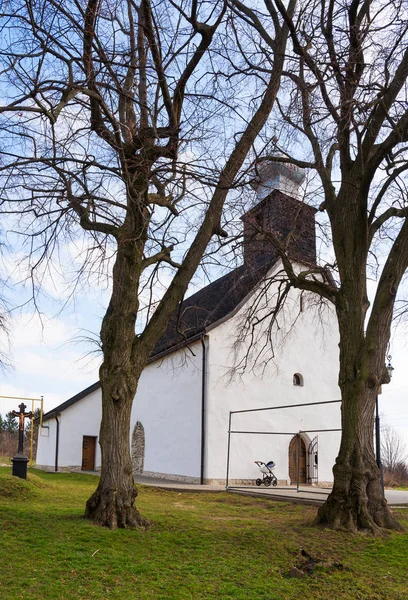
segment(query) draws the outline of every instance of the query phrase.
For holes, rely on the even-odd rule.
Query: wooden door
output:
[[[96,441],[96,437],[90,436],[83,436],[82,453],[82,470],[87,471],[95,471],[95,461]]]
[[[305,484],[307,475],[306,470],[306,446],[301,436],[295,435],[292,439],[289,446],[289,474],[290,482],[292,485],[297,484],[298,474],[299,471],[299,483]],[[300,449],[299,446],[299,437],[300,439]],[[300,457],[297,457],[299,453]]]

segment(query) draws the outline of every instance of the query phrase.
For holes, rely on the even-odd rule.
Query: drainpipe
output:
[[[207,361],[205,339],[205,332],[201,333],[202,357],[202,371],[201,394],[201,456],[200,479],[200,484],[203,485],[204,483],[205,451],[205,420],[206,402],[205,404],[206,396],[206,373],[207,367],[206,363]]]
[[[55,415],[56,425],[56,438],[55,457],[55,472],[59,471],[58,470],[58,463],[59,443],[59,435],[60,421],[58,421],[58,415]]]

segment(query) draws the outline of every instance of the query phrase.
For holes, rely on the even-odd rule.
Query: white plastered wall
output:
[[[148,365],[142,373],[132,410],[131,419],[130,441],[137,420],[143,424],[145,435],[145,449],[144,470],[153,474],[161,475],[165,474],[196,479],[200,477],[201,453],[201,387],[202,347],[200,341],[188,349],[180,350]],[[98,437],[101,417],[101,390],[98,389],[63,411],[58,418],[60,422],[59,451],[58,464],[60,468],[80,468],[82,461],[82,440],[84,435],[94,436]],[[56,422],[53,418],[43,423],[50,429],[45,429],[39,439],[37,458],[37,465],[53,468],[55,463]],[[97,439],[96,456],[96,468],[100,468],[100,447]]]
[[[145,451],[144,470],[151,474],[199,478],[201,466],[201,390],[202,368],[202,350],[201,341],[191,345],[189,349],[182,349],[148,365],[142,373],[132,411],[131,422],[131,436],[137,420],[142,423],[145,433]]]
[[[55,451],[56,429],[56,423],[54,418],[43,422],[44,427],[39,430],[38,444],[37,449],[36,464],[40,466],[50,467],[55,466]]]
[[[97,438],[95,454],[95,468],[100,468],[100,448],[98,442],[101,417],[101,390],[98,389],[63,411],[58,417],[60,423],[59,434],[58,467],[62,469],[67,468],[80,468],[82,463],[82,450],[83,436],[93,436]],[[47,437],[40,434],[37,455],[37,465],[51,467],[55,466],[56,425],[55,417],[44,422],[49,428]]]
[[[311,298],[303,300],[303,312],[299,313],[300,292],[293,290],[279,319],[279,331],[274,333],[274,359],[263,365],[262,358],[254,362],[255,351],[245,371],[231,378],[231,367],[248,352],[248,340],[244,341],[236,354],[232,349],[238,332],[242,329],[244,315],[257,296],[250,296],[237,314],[209,332],[207,411],[206,478],[210,480],[225,480],[228,433],[229,411],[337,400],[341,397],[338,385],[338,328],[333,308],[329,307],[318,311]],[[290,440],[300,430],[308,430],[304,437],[306,445],[317,435],[319,448],[318,461],[318,477],[320,482],[332,481],[332,468],[339,448],[340,432],[314,432],[309,430],[333,429],[340,429],[340,403],[308,407],[299,407],[234,415],[231,429],[243,431],[274,431],[277,435],[231,434],[230,480],[253,479],[259,476],[258,468],[253,464],[255,460],[267,461],[272,459],[276,464],[275,473],[279,480],[289,481],[289,468],[288,451]],[[304,379],[304,386],[293,386],[294,373],[300,373]],[[268,291],[271,304],[275,300],[273,288]],[[265,341],[259,338],[258,351]],[[272,357],[269,350],[263,358]]]

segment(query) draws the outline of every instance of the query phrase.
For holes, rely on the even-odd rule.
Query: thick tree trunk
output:
[[[333,238],[341,283],[336,296],[336,309],[340,336],[339,375],[342,403],[342,435],[339,453],[333,469],[334,479],[333,489],[328,498],[318,512],[316,523],[353,531],[363,530],[378,535],[386,529],[403,529],[393,517],[383,496],[380,481],[380,475],[374,452],[374,416],[376,395],[384,379],[385,354],[390,335],[390,329],[394,296],[390,296],[393,286],[388,279],[387,293],[377,294],[370,317],[366,323],[367,311],[370,305],[367,297],[366,274],[369,244],[366,191],[362,192],[361,170],[357,167],[352,169],[343,168],[343,181],[335,205],[331,206],[330,216],[332,224]],[[354,228],[355,234],[350,235],[350,228]]]
[[[129,384],[125,399],[123,388],[120,402],[112,401],[112,392],[117,393],[113,388],[118,376],[108,371],[102,382],[103,412],[100,433],[100,441],[102,464],[101,476],[98,487],[86,504],[85,517],[91,519],[96,525],[107,526],[112,529],[117,527],[124,528],[128,527],[147,526],[149,522],[142,517],[134,505],[138,493],[134,482],[129,439],[131,409],[136,390],[134,373],[126,378],[125,374],[120,374],[122,387],[124,380]]]
[[[147,180],[138,182],[138,188],[133,190],[133,197],[128,199],[129,209],[126,221],[117,238],[117,250],[113,274],[111,299],[101,327],[101,339],[104,359],[99,372],[102,391],[102,417],[99,442],[101,449],[101,476],[97,489],[87,502],[85,516],[96,524],[111,528],[145,526],[149,523],[142,518],[134,505],[137,493],[134,482],[130,450],[130,421],[131,411],[139,379],[148,357],[149,349],[143,349],[139,339],[135,334],[135,324],[139,305],[138,294],[142,260],[149,215],[143,208],[148,186]]]
[[[324,505],[319,510],[316,520],[316,524],[325,524],[334,529],[343,529],[354,532],[361,530],[377,535],[385,529],[391,529],[402,530],[401,526],[393,517],[383,496],[380,481],[379,470],[375,460],[373,436],[375,397],[375,391],[363,392],[355,389],[348,392],[343,389],[342,414],[342,437],[340,449],[333,471],[334,475],[334,482],[333,489]]]
[[[337,529],[352,531],[364,530],[375,535],[379,534],[385,529],[402,529],[393,517],[382,492],[379,469],[376,463],[374,448],[374,417],[376,396],[384,378],[385,351],[389,336],[389,319],[374,336],[368,336],[364,329],[366,311],[369,305],[366,295],[365,279],[356,272],[346,280],[336,306],[340,336],[340,356],[339,383],[342,398],[341,413],[341,423],[342,433],[340,449],[333,469],[334,479],[333,489],[324,505],[319,509],[316,522]]]

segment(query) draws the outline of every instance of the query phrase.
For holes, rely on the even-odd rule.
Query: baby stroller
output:
[[[262,479],[260,478],[256,479],[256,486],[261,486],[262,482],[267,488],[272,484],[273,487],[277,486],[277,479],[272,470],[276,466],[274,462],[272,461],[265,463],[261,461],[254,461],[257,465],[263,475]]]

